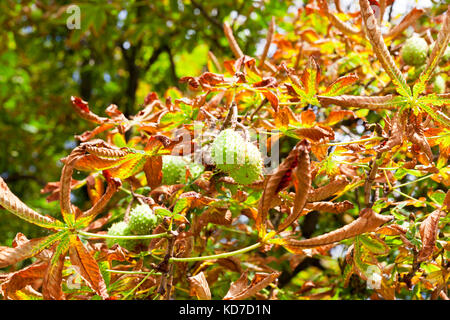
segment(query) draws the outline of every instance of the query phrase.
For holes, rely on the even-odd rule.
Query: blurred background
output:
[[[58,202],[47,203],[39,191],[47,182],[59,180],[61,167],[59,159],[67,155],[77,144],[74,136],[92,128],[89,123],[79,118],[72,110],[69,99],[73,94],[87,101],[94,112],[102,116],[106,107],[114,102],[125,115],[134,115],[140,108],[148,92],[156,92],[162,98],[168,87],[175,87],[189,95],[186,86],[178,82],[179,77],[196,76],[206,70],[209,50],[222,61],[233,58],[221,26],[225,21],[230,24],[240,46],[247,55],[254,56],[261,52],[265,42],[266,30],[273,15],[277,20],[277,32],[291,31],[290,19],[307,1],[257,0],[144,0],[118,1],[2,0],[0,4],[0,175],[24,202],[46,214],[59,211]],[[33,227],[0,209],[0,245],[8,245],[17,232],[24,232],[29,238],[41,235],[42,229]],[[397,0],[392,10],[385,13],[392,19],[399,19],[414,6],[428,7],[448,1]],[[358,11],[357,1],[341,0],[342,9]]]

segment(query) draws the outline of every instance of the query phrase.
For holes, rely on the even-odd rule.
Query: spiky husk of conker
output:
[[[427,60],[428,48],[428,44],[424,39],[417,36],[413,36],[406,41],[401,51],[401,55],[404,62],[409,65],[414,66],[420,66],[424,64]]]

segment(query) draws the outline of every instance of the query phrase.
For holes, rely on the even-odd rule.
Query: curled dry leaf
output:
[[[61,287],[62,281],[62,273],[64,266],[65,257],[68,249],[66,246],[64,249],[58,253],[55,252],[54,256],[46,271],[43,281],[42,290],[43,298],[47,300],[61,300],[65,298],[64,294]]]
[[[201,272],[196,275],[191,277],[188,277],[188,281],[190,286],[190,293],[188,293],[192,296],[196,296],[199,300],[211,300],[211,294],[209,286],[207,281],[203,272]]]
[[[349,184],[348,180],[343,176],[338,176],[332,181],[326,185],[322,187],[317,188],[310,191],[308,195],[308,202],[314,202],[321,201],[328,198],[342,190]]]
[[[78,97],[72,96],[71,99],[72,105],[77,114],[83,118],[84,119],[97,124],[101,124],[107,121],[109,119],[102,117],[100,117],[91,111],[87,102]]]
[[[309,239],[302,240],[288,239],[281,239],[280,243],[287,249],[291,251],[294,251],[298,249],[311,248],[329,244],[353,237],[364,233],[373,231],[380,226],[392,220],[394,216],[386,216],[375,213],[372,209],[366,208],[361,211],[360,215],[357,219],[341,228],[335,230],[331,232]]]
[[[7,275],[7,279],[1,284],[0,288],[2,295],[7,299],[17,299],[16,295],[16,291],[22,290],[24,288],[28,285],[33,284],[37,280],[39,280],[43,278],[49,264],[44,262],[38,262],[40,263],[35,263],[20,270]]]
[[[442,211],[438,209],[429,214],[427,218],[422,222],[419,229],[422,242],[422,247],[418,255],[418,261],[424,261],[433,253],[437,236],[438,230],[439,232],[438,225],[439,221]]]
[[[355,35],[360,33],[361,31],[355,28],[339,19],[335,13],[330,12],[328,5],[327,0],[319,0],[318,3],[320,8],[330,21],[338,30],[347,35]]]
[[[342,213],[353,208],[353,204],[350,201],[346,200],[342,202],[333,203],[335,202],[315,202],[307,203],[305,206],[306,209],[317,211],[332,213]]]
[[[281,272],[274,272],[269,274],[265,273],[256,273],[250,284],[248,284],[248,273],[249,272],[245,271],[238,280],[232,283],[229,290],[223,300],[242,300],[250,297],[254,295],[266,287],[276,279],[280,276]]]
[[[373,9],[371,8],[368,0],[359,0],[361,9],[361,13],[364,23],[366,34],[372,44],[373,50],[384,69],[388,74],[396,86],[397,91],[402,95],[406,96],[411,95],[411,90],[407,83],[405,78],[396,65],[387,48],[383,38],[376,18],[375,17]]]
[[[18,262],[23,260],[34,256],[40,252],[44,249],[43,245],[50,242],[50,237],[37,238],[29,240],[13,248],[9,247],[0,247],[0,268],[3,268],[7,266],[12,265]]]
[[[304,140],[297,144],[298,155],[296,168],[294,169],[293,180],[295,191],[294,206],[291,214],[280,224],[278,228],[278,232],[282,231],[292,224],[300,216],[305,205],[307,201],[309,191],[311,187],[311,173],[309,151],[310,153],[310,145],[308,141]]]
[[[11,192],[4,180],[0,176],[0,206],[4,207],[7,210],[24,220],[42,227],[49,228],[55,228],[62,227],[62,223],[55,219],[49,216],[45,216],[38,213],[29,207],[25,204]]]
[[[394,39],[399,35],[407,28],[411,25],[415,23],[419,17],[420,18],[425,12],[425,10],[420,8],[413,8],[408,14],[403,17],[402,21],[393,28],[389,30],[385,35],[384,33],[384,38],[389,38]]]
[[[392,95],[388,95],[381,97],[352,96],[352,95],[329,96],[325,96],[319,95],[317,97],[320,102],[322,106],[326,107],[332,104],[347,108],[368,109],[372,110],[385,109],[391,110],[396,109],[398,103],[394,100]]]
[[[298,148],[299,144],[294,148],[292,149],[288,156],[280,165],[275,172],[267,177],[264,183],[264,190],[259,203],[258,211],[258,215],[256,219],[256,223],[258,230],[263,230],[265,223],[267,214],[273,202],[273,199],[278,193],[280,191],[287,187],[292,181],[292,171],[298,163]]]

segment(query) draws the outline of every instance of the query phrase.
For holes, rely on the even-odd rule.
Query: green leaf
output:
[[[442,125],[448,128],[450,128],[450,117],[445,114],[441,111],[435,110],[431,107],[423,103],[419,103],[419,107],[429,115],[436,121],[440,123]]]
[[[384,255],[388,253],[390,249],[389,248],[383,241],[373,236],[369,235],[362,235],[358,237],[364,247],[373,253],[380,255]]]

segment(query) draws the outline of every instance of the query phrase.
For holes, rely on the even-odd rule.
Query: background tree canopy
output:
[[[199,74],[206,67],[209,50],[221,58],[232,57],[222,26],[223,21],[229,22],[243,50],[250,55],[256,52],[258,44],[265,38],[266,30],[272,16],[284,17],[292,1],[188,0],[138,1],[24,1],[8,0],[0,2],[0,148],[2,152],[0,159],[0,174],[16,193],[35,207],[53,211],[58,209],[36,196],[47,181],[59,180],[61,166],[59,159],[65,156],[76,144],[73,134],[88,130],[88,124],[80,119],[73,113],[70,101],[70,96],[79,96],[89,102],[93,111],[102,114],[107,105],[116,104],[125,115],[133,114],[140,109],[146,95],[153,90],[162,96],[166,89],[173,86],[185,90],[187,85],[177,82],[180,77]],[[13,238],[21,222],[13,217],[0,215],[0,244]],[[80,7],[80,29],[69,30],[66,24],[72,13],[68,8],[75,3]]]
[[[188,299],[196,295],[198,299],[399,299],[448,299],[450,183],[450,129],[448,83],[450,63],[450,1],[380,1],[182,0],[142,1],[34,1],[4,0],[0,4],[0,269],[0,293],[4,299],[107,299],[111,297],[125,299]],[[180,157],[181,131],[188,133],[192,150]],[[68,285],[72,272],[84,278],[83,286],[74,289]],[[222,152],[238,158],[242,155],[245,163],[220,163]],[[410,59],[406,59],[405,48],[411,39]],[[379,285],[376,289],[368,286],[373,280]],[[267,167],[276,158],[276,169]],[[206,133],[197,137],[198,126]]]

